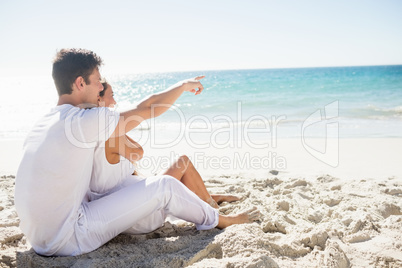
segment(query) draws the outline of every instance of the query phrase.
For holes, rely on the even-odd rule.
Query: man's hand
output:
[[[202,79],[206,76],[200,76],[182,81],[183,87],[184,85],[184,90],[195,94],[196,95],[200,94],[203,90],[204,88],[200,81],[198,81]]]

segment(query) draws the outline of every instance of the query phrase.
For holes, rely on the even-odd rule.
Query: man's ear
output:
[[[86,84],[84,78],[81,76],[79,76],[79,78],[78,76],[74,82],[74,84],[79,91],[81,91],[84,87]]]

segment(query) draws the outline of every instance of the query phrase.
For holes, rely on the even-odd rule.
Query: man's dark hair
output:
[[[62,49],[58,51],[54,60],[53,65],[52,76],[59,95],[60,96],[64,94],[72,94],[72,86],[77,77],[81,76],[88,85],[90,83],[89,79],[89,75],[93,72],[95,68],[99,68],[102,64],[102,59],[93,52],[89,50],[72,48],[73,49]]]

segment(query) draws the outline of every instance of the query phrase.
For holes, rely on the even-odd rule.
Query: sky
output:
[[[382,65],[402,64],[402,0],[338,0],[258,1],[218,0],[192,1],[188,0],[154,1],[104,1],[0,0],[0,77],[37,76],[49,76],[51,72],[51,62],[57,50],[67,47],[78,47],[92,50],[104,59],[103,72],[113,74],[197,70],[312,67],[331,66]]]

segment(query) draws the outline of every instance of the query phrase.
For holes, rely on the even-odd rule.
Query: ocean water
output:
[[[237,70],[140,74],[106,77],[113,87],[118,110],[125,110],[148,95],[160,91],[181,80],[203,74],[207,76],[202,80],[205,90],[197,96],[187,92],[183,94],[172,109],[155,120],[145,122],[140,126],[141,134],[154,131],[166,137],[175,132],[189,132],[195,135],[207,135],[223,140],[230,136],[232,129],[236,137],[242,134],[250,135],[256,139],[272,136],[290,138],[306,136],[313,137],[365,138],[388,137],[402,137],[402,66],[393,66],[341,67],[323,68]],[[57,103],[57,96],[49,74],[46,78],[33,77],[27,78],[0,78],[4,98],[0,102],[0,139],[24,137],[37,119]]]

